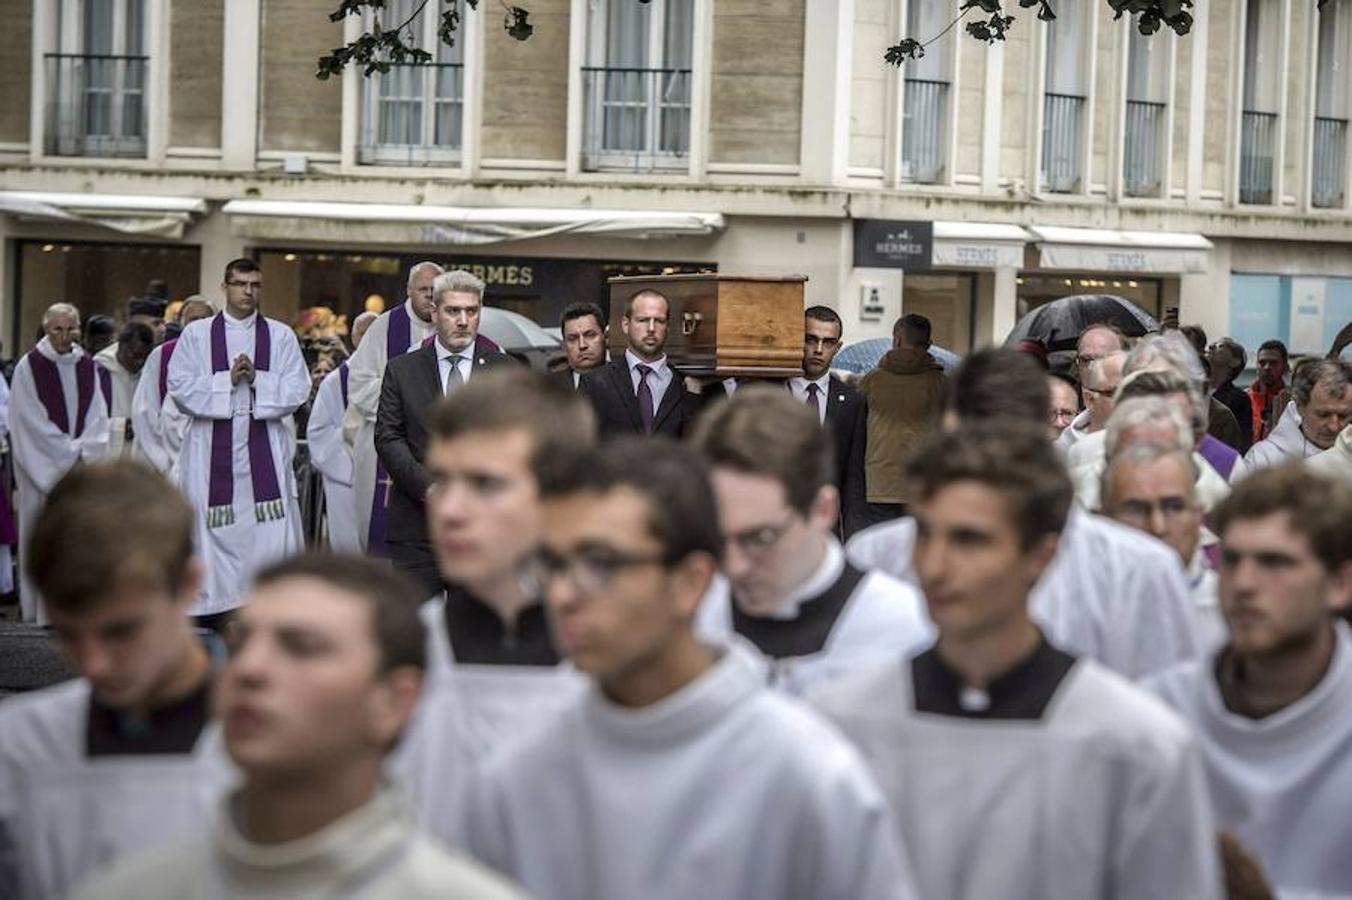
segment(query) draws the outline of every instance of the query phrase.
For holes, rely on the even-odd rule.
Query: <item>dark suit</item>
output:
[[[394,565],[421,581],[433,593],[441,589],[441,582],[429,542],[424,498],[433,480],[423,464],[427,443],[426,414],[444,395],[435,342],[418,350],[389,359],[383,378],[374,436],[375,450],[393,482],[388,497],[385,538]],[[476,372],[500,365],[518,365],[513,358],[504,354],[475,349],[473,363]]]
[[[868,411],[866,397],[832,375],[829,381],[826,409],[826,424],[834,438],[838,471],[837,484],[841,498],[841,523],[845,539],[869,524],[866,514],[867,498],[865,479],[865,454]]]
[[[562,387],[566,387],[570,390],[579,390],[580,388],[574,384],[573,371],[571,368],[564,368],[560,370],[548,373],[546,377],[551,381]]]
[[[627,360],[624,356],[583,374],[579,390],[587,394],[595,410],[601,435],[644,434],[642,418]],[[691,425],[705,402],[700,395],[686,391],[681,374],[673,369],[673,377],[654,412],[653,432],[679,439]]]

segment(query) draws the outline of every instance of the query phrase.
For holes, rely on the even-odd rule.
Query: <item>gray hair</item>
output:
[[[1190,498],[1195,499],[1195,483],[1197,475],[1197,467],[1190,453],[1175,448],[1165,447],[1151,443],[1139,443],[1126,446],[1107,463],[1101,477],[1100,488],[1100,505],[1105,508],[1112,506],[1110,489],[1114,481],[1113,475],[1120,469],[1125,467],[1150,465],[1162,459],[1172,458],[1182,462],[1185,472],[1189,473],[1188,494]]]
[[[1115,402],[1147,396],[1166,397],[1173,394],[1182,394],[1187,397],[1192,411],[1192,427],[1195,439],[1200,440],[1207,428],[1207,418],[1204,406],[1209,402],[1204,391],[1200,386],[1169,369],[1148,369],[1134,372],[1124,378],[1118,389]]]
[[[1147,336],[1129,352],[1124,369],[1124,375],[1150,370],[1168,370],[1187,380],[1189,387],[1188,391],[1201,432],[1205,432],[1209,424],[1209,399],[1207,391],[1209,384],[1201,359],[1192,343],[1180,331],[1171,331]]]
[[[1101,385],[1105,381],[1104,370],[1109,363],[1118,363],[1123,365],[1123,371],[1125,371],[1125,361],[1128,355],[1122,351],[1114,351],[1107,354],[1091,362],[1085,374],[1085,386],[1097,391],[1096,385]]]
[[[1292,380],[1292,395],[1298,407],[1303,407],[1309,403],[1314,389],[1322,383],[1332,394],[1339,395],[1346,391],[1352,378],[1352,365],[1337,359],[1320,358],[1303,362],[1296,367]]]
[[[1193,431],[1191,425],[1178,408],[1163,397],[1157,396],[1140,396],[1128,398],[1117,404],[1105,427],[1105,458],[1110,462],[1122,447],[1121,442],[1125,433],[1135,428],[1163,424],[1172,428],[1176,434],[1176,449],[1190,454],[1194,443]]]
[[[44,329],[55,318],[59,316],[74,316],[77,326],[80,324],[81,318],[80,312],[76,306],[65,302],[60,302],[50,305],[44,312],[41,319],[41,324]]]
[[[411,289],[415,276],[420,272],[426,269],[433,269],[438,276],[445,271],[442,266],[437,263],[432,261],[425,260],[414,264],[409,270],[407,281],[407,288]]]
[[[460,269],[443,272],[436,277],[433,283],[433,296],[439,301],[444,294],[451,292],[461,292],[475,294],[481,301],[486,287],[484,280],[469,271]]]

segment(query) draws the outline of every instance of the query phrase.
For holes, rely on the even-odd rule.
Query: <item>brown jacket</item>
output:
[[[862,378],[858,389],[868,400],[867,446],[865,464],[868,501],[872,503],[906,503],[903,473],[906,456],[925,436],[938,427],[944,406],[947,380],[939,363],[924,349],[899,347],[888,351],[876,369]]]

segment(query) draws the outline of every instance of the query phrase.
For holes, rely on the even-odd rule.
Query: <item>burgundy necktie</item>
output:
[[[807,404],[813,411],[820,423],[821,417],[821,407],[818,395],[820,391],[819,385],[810,382],[807,386]]]
[[[652,374],[652,368],[646,365],[640,364],[635,367],[640,375],[640,381],[637,390],[637,398],[645,434],[652,434],[655,416],[652,391],[648,383],[648,376]]]

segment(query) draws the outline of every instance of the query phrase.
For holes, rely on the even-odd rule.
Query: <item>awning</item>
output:
[[[224,211],[234,218],[236,233],[255,236],[271,236],[277,220],[322,220],[329,223],[384,224],[416,227],[422,243],[477,245],[565,234],[580,234],[641,239],[678,236],[707,235],[725,227],[722,214],[694,212],[527,208],[476,208],[427,205],[268,200],[233,200],[224,205]]]
[[[147,195],[105,194],[54,192],[0,191],[0,215],[9,215],[28,220],[89,224],[128,234],[181,238],[184,229],[194,216],[207,212],[207,203],[199,198]]]
[[[933,225],[933,242],[932,265],[936,267],[983,268],[1019,268],[1023,266],[1025,244],[1033,238],[1023,227],[1007,224],[957,221],[935,221]]]
[[[1124,231],[1046,226],[1028,226],[1038,241],[1041,268],[1092,272],[1096,271],[1173,274],[1206,272],[1211,242],[1201,235],[1193,233]]]

